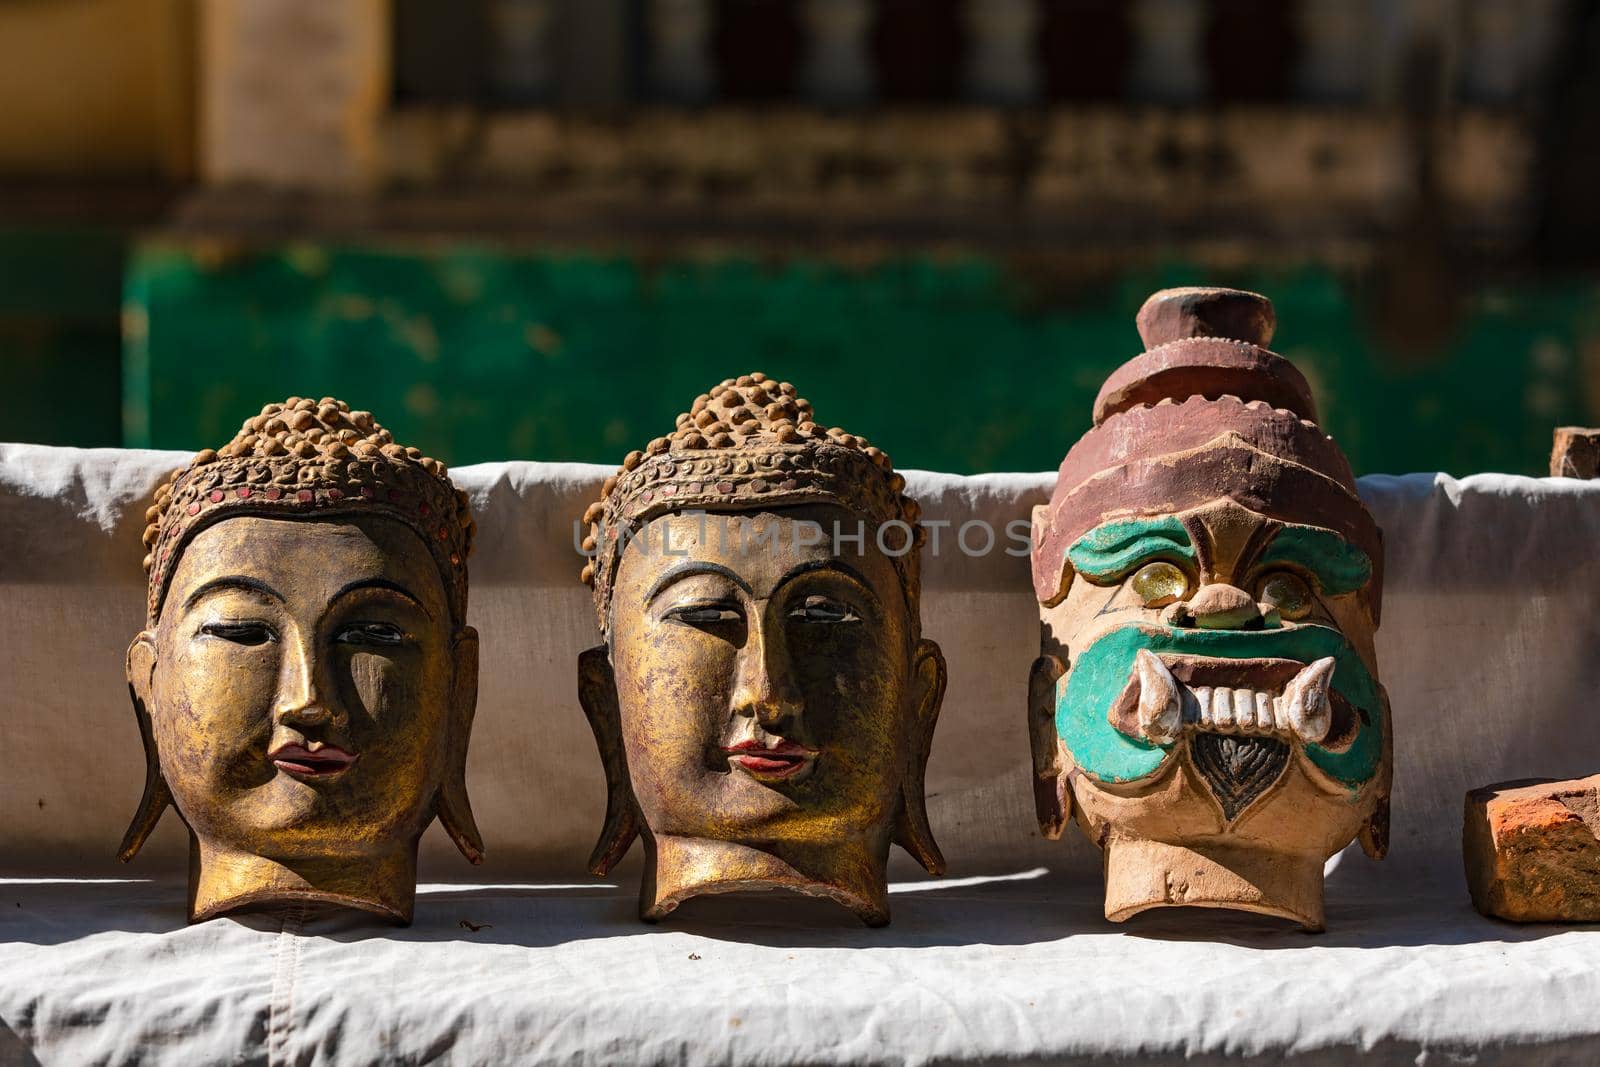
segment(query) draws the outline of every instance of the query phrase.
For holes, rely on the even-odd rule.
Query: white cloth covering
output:
[[[1097,853],[1079,838],[1041,842],[1033,825],[1023,718],[1026,673],[1039,641],[1025,557],[1004,555],[1006,524],[1046,498],[1051,475],[907,475],[930,520],[986,520],[1001,534],[996,552],[969,557],[948,529],[924,568],[924,632],[943,645],[952,679],[930,765],[931,817],[952,877],[898,884],[889,929],[872,932],[823,902],[780,896],[695,901],[657,928],[633,919],[637,856],[604,885],[581,873],[604,807],[602,778],[575,694],[575,655],[599,640],[571,529],[609,468],[576,464],[494,463],[454,471],[480,517],[470,616],[483,635],[483,677],[468,780],[491,859],[469,869],[436,829],[424,841],[423,878],[478,882],[423,887],[413,928],[397,931],[354,916],[266,915],[183,926],[183,828],[172,815],[131,868],[110,858],[139,794],[143,762],[122,676],[123,649],[143,622],[140,528],[152,486],[183,454],[0,445],[0,876],[0,1063],[385,1061],[693,1063],[1046,1062],[1104,1053],[1195,1057],[1295,1053],[1317,1063],[1365,1050],[1399,1062],[1429,1057],[1593,1062],[1600,1039],[1600,931],[1492,923],[1470,910],[1459,868],[1460,808],[1466,788],[1507,777],[1592,773],[1600,746],[1600,717],[1592,713],[1600,596],[1600,484],[1491,475],[1369,477],[1361,488],[1386,535],[1386,588],[1378,654],[1396,725],[1393,855],[1380,865],[1347,850],[1328,880],[1328,933],[1316,938],[1267,919],[1183,910],[1150,913],[1118,927],[1101,919]]]

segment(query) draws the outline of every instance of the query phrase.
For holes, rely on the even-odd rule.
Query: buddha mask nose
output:
[[[301,725],[321,725],[332,721],[332,713],[327,707],[318,705],[285,708],[280,716],[284,721]]]
[[[754,717],[763,729],[774,732],[791,732],[798,729],[802,711],[802,702],[792,675],[792,666],[781,632],[769,634],[758,627],[752,627],[748,641],[741,655],[731,705],[735,715]]]
[[[275,722],[300,730],[328,728],[341,729],[348,725],[348,714],[327,697],[334,688],[329,679],[321,675],[315,647],[293,648],[282,667],[279,682],[279,697],[274,716]]]
[[[323,703],[319,702],[299,704],[280,708],[277,717],[279,723],[302,731],[326,728],[342,729],[347,725],[346,716]]]
[[[1259,627],[1263,618],[1259,607],[1253,598],[1243,590],[1231,585],[1216,583],[1203,586],[1187,601],[1174,602],[1163,614],[1163,618],[1169,625],[1213,629],[1247,629]]]
[[[759,669],[745,673],[734,693],[732,703],[735,714],[754,717],[764,730],[786,734],[796,729],[802,713],[802,705],[787,678],[775,678],[768,671]]]

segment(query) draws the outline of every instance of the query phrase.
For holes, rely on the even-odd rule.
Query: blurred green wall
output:
[[[1273,297],[1281,323],[1274,346],[1304,370],[1318,393],[1326,428],[1343,444],[1358,472],[1429,470],[1544,472],[1553,426],[1594,417],[1585,396],[1585,357],[1600,351],[1595,283],[1573,282],[1475,292],[1465,302],[1454,329],[1421,356],[1399,357],[1368,329],[1358,286],[1328,271],[1244,272],[1221,278],[1177,265],[1061,292],[1019,270],[980,258],[906,258],[856,268],[820,261],[686,260],[648,264],[628,259],[426,244],[346,248],[300,245],[263,249],[197,243],[141,245],[126,271],[123,437],[129,445],[189,448],[220,444],[267,400],[333,394],[373,411],[403,441],[454,464],[509,458],[611,462],[669,428],[695,395],[723,377],[758,369],[796,383],[826,421],[868,436],[903,466],[962,472],[1051,469],[1087,425],[1092,398],[1108,372],[1139,349],[1132,318],[1144,296],[1162,285],[1214,282],[1253,287]]]
[[[124,278],[124,241],[112,233],[90,230],[0,230],[0,440],[84,446],[120,445],[121,353],[118,309]]]

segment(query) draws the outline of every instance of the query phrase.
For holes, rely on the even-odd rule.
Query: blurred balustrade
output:
[[[855,0],[465,0],[447,5],[402,0],[396,9],[397,81],[407,102],[459,103],[466,95],[485,105],[560,105],[571,101],[552,55],[575,44],[565,27],[583,12],[602,12],[612,41],[584,43],[628,57],[614,67],[608,101],[696,106],[761,99],[784,99],[837,109],[900,101],[1026,106],[1055,100],[1095,98],[1183,107],[1237,101],[1347,105],[1392,103],[1407,91],[1404,68],[1422,50],[1445,73],[1441,97],[1481,105],[1516,105],[1534,92],[1574,0]],[[568,64],[568,74],[591,75],[581,63]]]

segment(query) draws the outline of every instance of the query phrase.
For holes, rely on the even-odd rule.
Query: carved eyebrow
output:
[[[856,569],[838,559],[822,559],[801,562],[784,574],[774,586],[774,593],[790,581],[804,574],[821,571],[832,571],[844,574],[865,589],[876,602],[877,596],[870,582]]]
[[[403,586],[391,580],[380,578],[354,580],[342,587],[329,602],[336,601],[348,594],[365,589],[380,589],[395,593],[414,604],[431,619],[432,614],[419,598]]]
[[[739,575],[725,566],[705,561],[690,561],[673,566],[657,579],[643,599],[643,603],[648,604],[664,589],[682,579],[697,574],[714,574],[725,578],[739,587],[748,595],[754,595],[748,583]]]
[[[261,580],[241,575],[230,575],[216,578],[204,583],[192,592],[185,600],[183,606],[184,610],[188,610],[204,597],[214,592],[226,589],[235,589],[253,592],[283,602],[283,596],[271,586]]]
[[[1192,563],[1197,556],[1188,532],[1176,517],[1162,516],[1155,518],[1113,521],[1094,528],[1074,542],[1066,551],[1067,560],[1075,570],[1088,578],[1102,583],[1117,580],[1149,559],[1162,556],[1176,556]]]
[[[1372,561],[1365,552],[1351,544],[1335,532],[1317,527],[1292,525],[1283,525],[1256,560],[1258,566],[1279,562],[1295,563],[1308,569],[1316,575],[1326,594],[1339,595],[1356,591],[1370,580],[1373,569]]]

